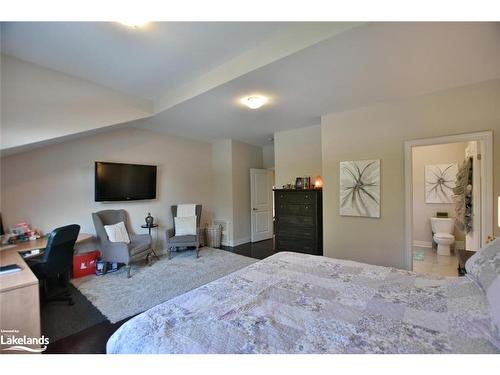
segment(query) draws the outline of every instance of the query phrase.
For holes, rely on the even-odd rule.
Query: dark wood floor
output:
[[[274,254],[274,240],[267,240],[253,243],[248,243],[233,247],[222,246],[221,248],[235,253],[241,255],[261,260],[269,256]]]
[[[110,336],[123,324],[133,317],[129,317],[119,322],[113,324],[107,320],[92,326],[72,335],[68,336],[49,344],[45,353],[50,354],[106,354],[106,343]],[[274,240],[267,240],[259,242],[243,244],[235,247],[231,247],[223,246],[222,249],[233,252],[237,254],[258,259],[263,259],[274,254]]]

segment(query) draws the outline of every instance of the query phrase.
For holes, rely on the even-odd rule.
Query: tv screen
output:
[[[101,162],[95,162],[95,202],[110,201],[120,201],[137,200],[156,199],[156,174],[157,166]]]

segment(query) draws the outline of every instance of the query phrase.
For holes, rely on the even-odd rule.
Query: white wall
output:
[[[132,229],[138,233],[145,233],[140,227],[149,211],[160,224],[159,232],[163,238],[165,229],[172,226],[170,205],[180,203],[199,203],[203,205],[202,223],[211,220],[213,213],[211,146],[207,143],[166,136],[155,132],[136,129],[120,129],[59,144],[1,158],[2,216],[6,227],[24,219],[33,226],[47,232],[58,226],[74,223],[80,224],[82,232],[95,233],[90,213],[104,209],[125,208],[130,216]],[[158,166],[157,185],[157,199],[145,201],[114,203],[94,203],[94,161],[107,161],[133,163],[153,164]]]
[[[279,132],[275,133],[275,140],[274,144],[275,154],[275,185],[279,188],[288,183],[295,183],[296,177],[306,177],[310,175],[312,182],[317,175],[322,175],[321,148],[321,125],[316,125],[292,130]]]
[[[415,245],[431,245],[432,241],[432,232],[431,228],[430,217],[436,216],[436,212],[448,212],[450,217],[455,217],[455,205],[452,203],[446,203],[438,204],[425,202],[425,166],[427,165],[455,163],[459,165],[465,160],[465,153],[466,143],[452,143],[447,144],[417,147],[413,148],[412,162],[413,174],[413,240]],[[455,239],[458,241],[464,241],[464,232],[455,229]]]
[[[2,134],[1,145],[2,150],[38,142],[45,141],[137,119],[152,116],[152,103],[146,100],[129,96],[93,83],[51,70],[42,67],[19,59],[1,54],[1,63]]]
[[[332,257],[350,259],[368,263],[399,267],[404,267],[403,251],[404,247],[404,141],[408,140],[487,130],[494,130],[494,197],[500,196],[500,97],[500,79],[477,84],[351,111],[331,114],[322,117],[322,149],[324,184],[323,194],[324,236],[324,255]],[[339,212],[339,161],[360,159],[381,159],[381,219],[350,217],[340,217]],[[500,237],[500,228],[494,225],[495,234]]]

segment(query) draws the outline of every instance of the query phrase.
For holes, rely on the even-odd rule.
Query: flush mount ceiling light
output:
[[[257,109],[261,107],[267,103],[268,102],[268,98],[264,96],[258,95],[250,95],[252,96],[245,97],[241,99],[241,103],[251,109]]]
[[[119,21],[117,22],[123,25],[137,29],[143,27],[148,23],[147,21],[135,20],[129,20],[125,21]]]

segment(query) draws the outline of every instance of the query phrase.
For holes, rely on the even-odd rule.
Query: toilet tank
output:
[[[454,219],[452,218],[441,218],[433,217],[429,220],[431,220],[431,224],[432,230],[435,233],[446,233],[453,234],[454,232]]]

